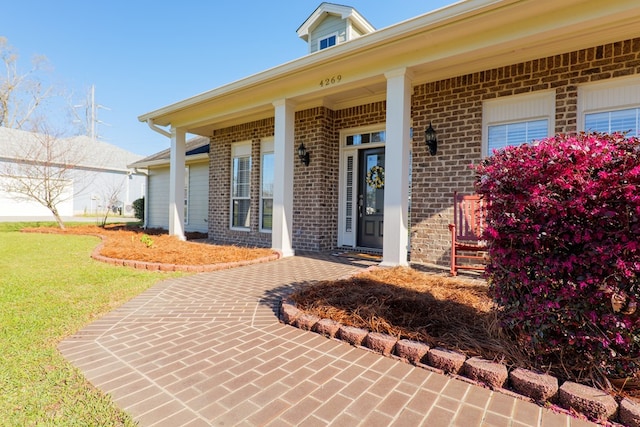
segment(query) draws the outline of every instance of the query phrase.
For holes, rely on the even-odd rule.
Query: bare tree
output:
[[[41,81],[37,78],[37,74],[46,68],[48,62],[45,56],[35,56],[32,60],[31,69],[24,73],[19,72],[17,64],[18,55],[13,47],[9,45],[6,37],[0,36],[0,57],[4,66],[4,72],[0,77],[0,126],[17,129],[25,129],[33,119],[38,109],[46,99],[54,95],[52,87],[44,87]]]
[[[102,198],[104,202],[104,211],[100,226],[104,228],[105,227],[110,213],[122,213],[122,209],[123,205],[121,199],[120,201],[121,194],[124,188],[126,177],[118,181],[113,181],[110,183],[104,185],[103,189]]]
[[[21,137],[7,141],[13,153],[8,161],[0,162],[0,175],[3,190],[16,200],[28,200],[37,202],[48,209],[53,215],[60,228],[65,229],[64,224],[59,212],[59,206],[64,202],[72,199],[79,189],[74,189],[74,174],[78,172],[77,166],[84,162],[85,155],[82,148],[69,139],[63,139],[59,138],[42,125],[38,133],[30,133],[15,131]]]

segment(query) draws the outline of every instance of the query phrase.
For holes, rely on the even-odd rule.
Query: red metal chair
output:
[[[454,223],[449,225],[452,243],[451,250],[451,274],[456,277],[458,269],[462,269],[484,271],[487,258],[487,245],[482,236],[485,225],[486,210],[485,207],[486,201],[479,195],[465,195],[454,192]],[[466,261],[461,264],[461,260]]]

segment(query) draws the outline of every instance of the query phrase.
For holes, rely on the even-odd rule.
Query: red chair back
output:
[[[454,193],[454,221],[457,240],[476,241],[482,241],[482,235],[485,225],[486,208],[484,198],[477,194],[469,195]]]

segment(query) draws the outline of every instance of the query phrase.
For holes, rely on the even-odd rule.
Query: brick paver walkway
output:
[[[269,263],[166,280],[61,343],[59,347],[64,356],[83,371],[88,380],[108,394],[142,426],[326,426],[419,426],[509,426],[578,427],[592,424],[555,413],[536,405],[435,373],[279,323],[276,313],[280,298],[294,286],[305,281],[338,278],[367,266],[367,262],[314,254],[293,257]]]

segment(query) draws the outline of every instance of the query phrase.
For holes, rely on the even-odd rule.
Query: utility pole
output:
[[[84,122],[85,124],[85,131],[92,140],[95,141],[100,137],[97,133],[97,124],[110,125],[99,120],[97,114],[99,108],[107,110],[111,109],[95,103],[95,85],[91,85],[90,92],[87,99],[87,103],[83,105],[74,105],[74,108],[84,108],[85,112]]]
[[[95,85],[91,85],[91,119],[90,136],[93,141],[97,140],[96,139],[96,130],[97,114],[97,110],[95,102]]]

